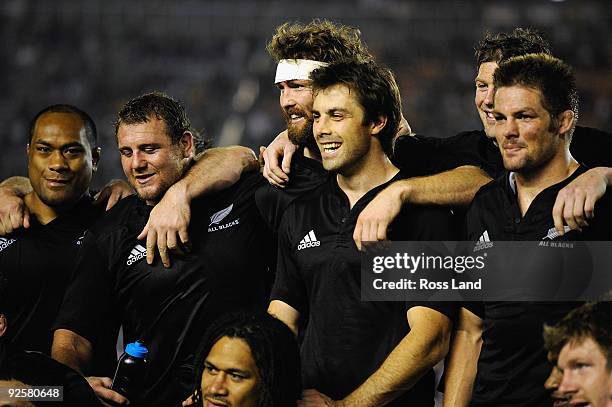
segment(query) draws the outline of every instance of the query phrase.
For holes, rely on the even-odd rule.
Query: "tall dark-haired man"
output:
[[[609,240],[612,236],[612,201],[608,194],[598,202],[598,216],[580,231],[567,230],[563,236],[556,232],[551,214],[557,192],[586,171],[572,156],[569,149],[578,114],[578,100],[573,73],[570,67],[561,61],[545,54],[530,54],[509,59],[500,65],[494,76],[495,91],[493,112],[495,123],[491,129],[500,150],[506,172],[500,177],[479,190],[467,214],[467,231],[469,240],[476,241],[483,236],[492,241],[537,240]],[[542,324],[556,322],[576,304],[570,303],[553,305],[545,303],[486,302],[467,306],[462,312],[450,359],[445,399],[455,405],[488,406],[549,406],[550,401],[542,385],[548,373],[548,368],[541,335]],[[520,332],[519,338],[507,332]]]
[[[71,274],[75,256],[85,230],[102,214],[102,210],[94,206],[89,187],[100,157],[95,124],[85,112],[71,105],[54,105],[41,110],[32,121],[27,151],[28,161],[28,177],[32,190],[22,199],[30,215],[29,228],[20,228],[0,238],[0,268],[11,282],[7,292],[7,314],[12,326],[5,338],[19,348],[50,354],[52,339],[52,325],[57,315]]]
[[[194,202],[194,218],[192,224],[191,253],[177,257],[168,270],[158,262],[150,265],[144,260],[148,251],[137,238],[146,223],[152,208],[188,169],[195,152],[190,123],[183,107],[173,99],[161,93],[149,93],[131,100],[120,110],[116,123],[116,136],[124,173],[138,194],[121,201],[87,232],[77,259],[75,276],[67,292],[57,321],[53,345],[53,357],[84,373],[88,373],[89,360],[96,351],[91,344],[106,333],[99,321],[113,321],[113,331],[121,324],[126,342],[143,340],[149,349],[148,365],[143,389],[137,400],[129,400],[133,405],[160,406],[176,405],[186,398],[193,387],[193,360],[196,347],[209,324],[220,314],[241,309],[264,308],[267,297],[267,267],[270,238],[254,204],[254,191],[263,181],[258,174],[247,175],[231,188]],[[101,398],[126,403],[126,399],[110,389],[110,378],[90,378],[90,383]]]
[[[297,334],[300,329],[299,319],[308,321],[304,329],[301,349],[303,379],[306,390],[300,405],[344,405],[349,406],[402,405],[433,406],[433,366],[446,355],[451,328],[452,309],[443,305],[425,305],[385,302],[361,302],[359,253],[352,240],[353,227],[359,213],[378,191],[389,183],[404,176],[390,161],[385,152],[397,130],[401,116],[401,103],[396,83],[390,71],[369,63],[340,63],[318,69],[312,72],[314,133],[324,167],[332,174],[326,182],[307,196],[295,201],[285,212],[279,228],[279,261],[269,311],[287,324]],[[444,240],[453,238],[449,212],[438,208],[421,207],[405,210],[395,224],[393,238],[400,240]]]

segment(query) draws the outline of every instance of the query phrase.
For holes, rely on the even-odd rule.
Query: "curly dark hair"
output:
[[[386,117],[387,123],[378,136],[380,142],[386,154],[390,156],[392,143],[400,123],[402,106],[398,87],[392,72],[385,68],[372,62],[364,63],[345,62],[332,64],[315,70],[311,73],[312,87],[315,95],[321,90],[337,84],[344,84],[354,91],[365,112],[364,124],[375,122],[381,116]]]
[[[550,44],[535,30],[528,28],[515,28],[511,33],[497,33],[499,34],[486,33],[484,38],[476,45],[475,54],[477,67],[486,62],[493,62],[500,63],[512,57],[535,53],[540,53],[552,55]]]
[[[120,110],[114,124],[116,137],[120,124],[126,124],[127,125],[145,123],[152,117],[163,120],[173,144],[177,144],[185,132],[188,131],[192,133],[194,138],[194,144],[198,153],[205,150],[210,144],[210,141],[205,138],[201,133],[192,128],[190,120],[182,103],[162,92],[154,91],[134,98],[127,102]]]
[[[597,343],[606,358],[608,370],[612,370],[612,302],[608,301],[587,303],[571,311],[557,324],[553,326],[545,325],[543,335],[546,349],[553,354],[558,356],[565,344],[571,342],[580,342],[586,338],[590,338]]]
[[[259,407],[280,407],[295,406],[301,394],[301,385],[300,357],[297,342],[292,332],[284,323],[266,313],[234,313],[222,317],[212,324],[196,354],[196,376],[194,394],[196,405],[202,406],[203,402],[200,385],[204,369],[204,363],[214,344],[220,339],[224,337],[241,339],[248,345],[258,370],[261,381],[261,396]]]
[[[356,62],[362,62],[373,61],[373,57],[361,39],[361,34],[358,29],[344,25],[334,23],[328,20],[315,19],[307,24],[296,22],[292,23],[287,22],[277,27],[274,35],[266,47],[269,54],[277,62],[282,59],[308,59],[331,63],[341,60],[352,60]]]
[[[87,113],[73,105],[65,104],[56,104],[47,107],[38,112],[30,122],[29,129],[29,136],[28,143],[31,142],[38,119],[45,114],[50,113],[59,113],[74,114],[80,117],[84,127],[86,136],[91,148],[97,147],[97,138],[98,138],[96,126],[92,118]]]

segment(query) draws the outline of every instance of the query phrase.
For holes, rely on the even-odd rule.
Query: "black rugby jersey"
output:
[[[335,399],[343,398],[358,387],[378,368],[393,349],[409,331],[405,312],[414,305],[428,306],[453,319],[455,306],[448,303],[413,304],[401,302],[361,302],[360,256],[352,237],[358,215],[375,196],[391,182],[403,178],[401,172],[390,181],[369,191],[351,209],[348,199],[333,176],[316,190],[296,201],[287,210],[279,228],[279,255],[277,275],[270,299],[283,301],[299,311],[302,319],[307,320],[301,348],[303,384],[305,388],[314,388]],[[407,206],[392,224],[388,236],[393,240],[456,240],[450,210],[441,208],[421,206]],[[389,406],[433,406],[434,376],[431,370],[410,390]]]
[[[138,400],[131,400],[132,405],[155,406],[179,405],[193,389],[193,364],[194,354],[210,323],[225,313],[241,310],[266,309],[269,291],[268,263],[270,259],[270,235],[254,204],[254,190],[264,182],[260,174],[248,174],[229,189],[197,200],[192,203],[192,219],[189,230],[192,252],[184,257],[172,256],[172,267],[166,269],[158,259],[150,267],[146,262],[145,242],[135,239],[148,220],[151,208],[135,196],[123,200],[87,232],[77,262],[77,273],[67,293],[55,328],[69,329],[91,341],[103,334],[99,321],[110,320],[123,327],[125,343],[143,340],[149,350],[145,388]]]
[[[256,193],[256,203],[262,215],[272,230],[277,230],[285,210],[294,200],[303,195],[314,190],[326,181],[328,177],[328,173],[323,167],[322,162],[308,158],[303,155],[303,148],[295,153],[291,162],[290,180],[287,186],[282,189],[277,188],[269,184],[261,187]]]
[[[419,175],[434,174],[449,170],[464,165],[472,165],[480,167],[490,176],[495,179],[501,176],[505,171],[499,149],[490,137],[489,139],[483,130],[461,132],[453,137],[443,138],[419,136],[404,136],[397,139],[394,148],[394,162],[402,169],[413,171]],[[576,126],[570,146],[570,151],[575,159],[590,168],[599,166],[612,167],[612,134],[593,128]]]
[[[10,327],[6,337],[11,344],[17,348],[50,354],[53,336],[52,327],[58,312],[74,266],[74,260],[86,229],[103,213],[103,208],[93,206],[91,197],[85,197],[71,209],[70,213],[59,216],[45,225],[40,224],[35,216],[31,215],[31,225],[28,229],[21,228],[6,236],[0,237],[0,270],[8,277],[9,285],[7,291],[7,316]]]
[[[483,343],[478,364],[478,371],[472,395],[472,406],[551,406],[552,402],[543,385],[550,372],[551,367],[546,358],[542,336],[543,324],[553,325],[580,303],[524,302],[500,302],[471,303],[467,308],[483,319]],[[570,177],[545,189],[534,199],[525,215],[521,216],[512,180],[508,173],[484,186],[478,192],[467,213],[467,226],[468,240],[477,241],[485,234],[490,241],[536,241],[547,239],[572,241],[583,240],[610,240],[612,236],[612,199],[609,193],[596,205],[596,218],[589,220],[590,226],[583,228],[583,232],[571,231],[562,236],[557,236],[554,232],[552,209],[558,192],[587,169],[581,165]],[[564,268],[542,270],[550,274],[551,286],[559,280]],[[580,279],[580,274],[577,270],[573,277]]]

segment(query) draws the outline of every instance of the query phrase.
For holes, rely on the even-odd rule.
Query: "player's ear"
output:
[[[188,158],[192,158],[195,154],[195,146],[193,133],[190,131],[185,131],[182,136],[179,142],[182,152],[183,150],[184,157]]]
[[[380,133],[386,125],[387,121],[387,117],[385,116],[378,116],[376,120],[375,120],[370,124],[371,128],[371,133],[372,135],[376,135]]]
[[[557,115],[558,125],[558,134],[564,135],[568,133],[572,128],[576,119],[575,118],[575,113],[571,110],[567,110]]]

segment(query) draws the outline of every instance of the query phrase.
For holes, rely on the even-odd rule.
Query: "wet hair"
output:
[[[30,122],[28,143],[31,143],[37,122],[40,117],[47,113],[59,113],[74,114],[80,117],[81,120],[85,129],[86,136],[91,148],[97,147],[97,129],[95,124],[91,117],[87,113],[72,105],[66,104],[56,104],[47,107],[38,112]]]
[[[393,74],[391,71],[372,62],[366,63],[341,62],[317,69],[311,73],[312,87],[315,95],[322,90],[338,84],[346,85],[355,94],[365,113],[363,125],[376,122],[380,116],[386,117],[387,121],[385,126],[378,135],[379,140],[385,152],[390,156],[393,139],[398,130],[401,117],[401,100],[398,87]]]
[[[342,60],[350,60],[358,62],[373,61],[373,57],[368,50],[366,46],[361,40],[361,34],[358,29],[344,25],[334,23],[328,20],[315,19],[307,24],[297,22],[291,23],[287,22],[277,27],[275,33],[266,48],[271,57],[277,62],[282,59],[308,59],[323,62],[332,63]]]
[[[578,108],[579,102],[574,74],[572,68],[561,60],[546,54],[529,54],[524,56],[514,57],[500,64],[494,75],[494,89],[510,86],[521,86],[538,90],[541,94],[541,103],[551,116],[551,130],[556,130],[558,126],[558,115],[565,111],[570,110],[574,113],[574,123],[568,134],[570,140],[578,117]]]
[[[146,123],[153,117],[163,121],[166,125],[167,133],[173,144],[177,144],[180,140],[185,132],[192,132],[194,139],[194,144],[196,148],[196,152],[200,152],[209,146],[210,142],[203,137],[200,132],[193,129],[183,104],[162,92],[154,91],[132,99],[121,108],[117,116],[114,126],[116,135],[121,124],[129,125]]]
[[[523,55],[537,53],[552,55],[550,44],[534,30],[527,28],[515,28],[511,33],[497,33],[499,34],[486,33],[484,38],[478,43],[475,52],[477,67],[486,62],[493,62],[500,63],[510,58]]]
[[[577,344],[590,337],[599,346],[606,358],[608,370],[612,370],[612,302],[608,301],[587,303],[571,311],[557,324],[553,326],[545,325],[543,335],[546,350],[558,356],[563,347],[568,343]]]
[[[241,339],[248,345],[258,370],[258,376],[261,381],[261,395],[259,407],[278,407],[295,406],[297,401],[300,397],[302,388],[300,366],[300,357],[297,342],[293,334],[285,324],[266,313],[236,313],[222,317],[210,327],[196,355],[196,376],[194,393],[197,405],[202,405],[201,381],[204,370],[204,363],[214,344],[224,337]]]

